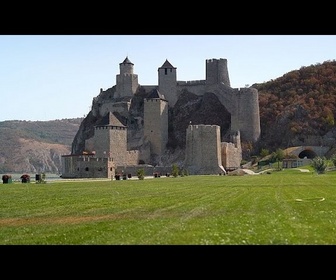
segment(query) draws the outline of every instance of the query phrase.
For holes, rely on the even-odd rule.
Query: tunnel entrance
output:
[[[318,155],[312,150],[303,150],[298,156],[300,157],[298,158],[305,159],[303,158],[312,159],[314,158]]]

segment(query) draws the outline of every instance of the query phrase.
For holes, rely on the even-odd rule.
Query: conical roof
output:
[[[166,59],[166,60],[161,67],[162,68],[175,68],[177,67],[173,67],[171,63]]]
[[[153,89],[150,93],[147,98],[149,99],[156,98],[161,98],[161,95],[157,89]]]
[[[110,111],[100,120],[100,122],[95,126],[110,126],[125,127],[119,120],[116,116],[115,114]]]
[[[147,97],[147,99],[159,99],[166,100],[163,94],[160,93],[157,89],[153,89]]]
[[[127,55],[126,57],[122,63],[120,64],[130,64],[134,65],[129,59]]]

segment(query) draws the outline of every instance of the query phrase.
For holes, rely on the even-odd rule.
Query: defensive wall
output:
[[[113,161],[109,158],[99,158],[92,155],[88,156],[84,155],[68,155],[66,156],[62,156],[62,177],[65,178],[112,178],[115,174],[115,166]]]
[[[130,174],[132,177],[137,176],[138,171],[142,169],[144,172],[144,176],[152,176],[156,173],[161,176],[165,176],[172,173],[172,166],[157,166],[155,167],[151,165],[141,164],[137,165],[121,165],[116,167],[116,174],[126,174],[126,175]]]
[[[235,134],[231,134],[231,142],[222,142],[221,144],[221,148],[222,164],[226,170],[231,170],[239,168],[241,165],[242,157],[242,153],[240,136],[240,132],[238,130]]]
[[[261,130],[260,129],[259,101],[258,94],[258,90],[254,88],[231,88],[226,59],[208,59],[206,62],[206,80],[182,81],[173,80],[176,76],[176,67],[169,66],[171,71],[169,71],[163,75],[163,71],[159,72],[159,80],[165,80],[169,81],[169,88],[165,88],[163,82],[159,88],[164,94],[169,103],[169,105],[173,107],[180,96],[185,91],[187,91],[197,95],[202,95],[205,93],[214,93],[222,104],[228,111],[231,115],[231,132],[240,131],[242,140],[255,142],[259,139]],[[174,75],[169,77],[170,72],[174,73]],[[169,67],[168,63],[165,67]]]

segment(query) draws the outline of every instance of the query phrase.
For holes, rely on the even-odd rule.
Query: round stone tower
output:
[[[219,58],[221,59],[207,59],[206,62],[206,83],[210,85],[215,84],[224,83],[225,85],[230,87],[230,82],[227,65],[227,59]]]
[[[134,65],[127,56],[123,62],[119,64],[120,69],[120,73],[116,77],[116,91],[115,96],[119,98],[122,97],[132,97],[136,91],[139,85],[138,82],[138,75],[133,73],[133,69]]]

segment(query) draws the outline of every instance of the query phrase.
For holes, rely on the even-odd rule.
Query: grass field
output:
[[[297,169],[282,170],[258,175],[230,176],[201,176],[165,177],[140,180],[90,180],[66,181],[58,180],[41,184],[27,183],[0,184],[0,245],[14,244],[41,245],[80,245],[84,244],[107,245],[160,245],[279,245],[336,244],[336,170],[317,175],[314,171],[301,172]]]

